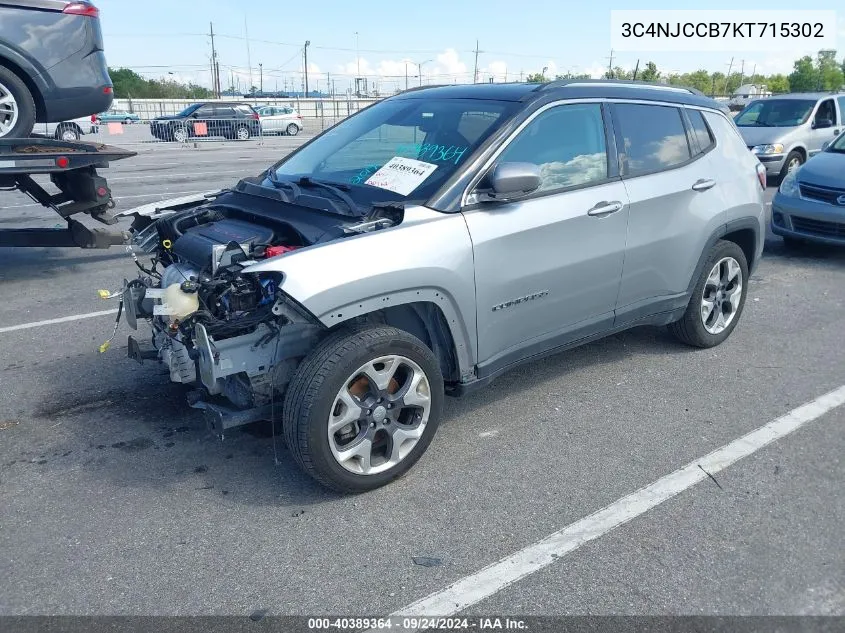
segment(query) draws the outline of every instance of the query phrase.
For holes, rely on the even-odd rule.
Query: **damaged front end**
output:
[[[171,381],[194,387],[187,397],[192,407],[205,409],[207,419],[215,432],[271,417],[300,359],[312,349],[326,328],[281,290],[283,273],[248,273],[244,270],[258,261],[308,246],[297,232],[280,222],[275,225],[247,222],[212,207],[206,201],[186,210],[155,213],[141,230],[135,227],[131,253],[142,272],[139,277],[125,282],[121,298],[127,324],[136,330],[140,321],[147,321],[153,330],[149,340],[129,336],[128,355],[138,361],[158,360],[168,367]]]

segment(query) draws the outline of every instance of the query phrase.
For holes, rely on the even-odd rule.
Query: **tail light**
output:
[[[79,15],[96,18],[99,18],[99,9],[93,5],[87,2],[71,2],[61,11],[65,14]]]
[[[763,190],[765,191],[767,186],[767,175],[765,166],[758,162],[756,166],[758,180]]]
[[[253,113],[252,116],[252,118],[256,120],[260,120],[260,115],[257,113]]]
[[[302,116],[299,114],[297,114],[296,117],[297,119],[302,120]]]

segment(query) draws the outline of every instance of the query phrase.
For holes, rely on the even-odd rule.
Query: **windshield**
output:
[[[737,116],[735,120],[738,127],[793,127],[805,123],[809,117],[816,102],[815,100],[784,99],[768,99],[752,103]]]
[[[827,147],[826,151],[830,152],[841,153],[845,153],[845,131]]]
[[[199,104],[193,104],[189,106],[188,106],[177,114],[176,116],[182,117],[187,116],[193,112],[193,111],[199,107]]]
[[[275,179],[279,181],[294,181],[304,176],[325,182],[349,186],[350,196],[360,202],[376,202],[427,198],[468,160],[473,151],[519,107],[519,103],[470,99],[392,99],[379,102],[336,126],[275,166]],[[267,179],[264,186],[272,185]]]

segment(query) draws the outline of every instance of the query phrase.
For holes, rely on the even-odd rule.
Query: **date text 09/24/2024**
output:
[[[390,630],[395,628],[399,630],[501,630],[528,631],[528,625],[524,620],[512,618],[488,617],[399,617],[369,618],[365,617],[333,618],[308,618],[308,628],[312,630]]]

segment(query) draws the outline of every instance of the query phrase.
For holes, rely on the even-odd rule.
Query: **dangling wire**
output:
[[[99,346],[99,352],[104,353],[108,350],[110,346],[112,341],[116,335],[118,329],[123,307],[123,299],[121,299],[119,305],[116,319],[114,327],[111,335],[104,343]]]

